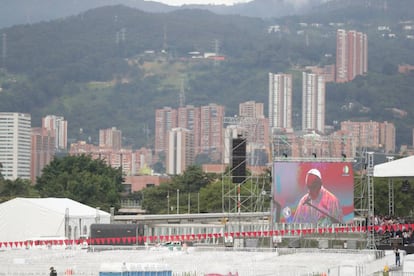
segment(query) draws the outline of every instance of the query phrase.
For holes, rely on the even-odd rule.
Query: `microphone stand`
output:
[[[311,206],[309,207],[313,208],[327,217],[331,219],[332,223],[341,223],[338,219],[332,216],[325,211],[310,203],[311,198],[309,197],[308,197],[303,204],[306,205]]]

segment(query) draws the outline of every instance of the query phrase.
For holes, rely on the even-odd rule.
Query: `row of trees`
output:
[[[121,199],[132,199],[139,200],[146,211],[151,214],[160,214],[175,213],[179,207],[179,213],[193,213],[222,212],[223,208],[231,208],[229,202],[224,205],[222,200],[223,186],[223,180],[221,175],[203,172],[199,166],[192,166],[187,169],[184,174],[172,177],[170,181],[159,186],[149,187],[141,191],[130,194],[124,193],[123,177],[120,169],[114,169],[101,160],[96,160],[86,155],[79,156],[67,156],[55,159],[47,166],[43,170],[42,176],[38,178],[35,185],[31,185],[30,181],[19,179],[13,181],[0,178],[0,203],[15,197],[62,197],[71,199],[93,207],[99,207],[103,210],[109,211],[111,207],[115,207],[115,211],[119,209]],[[245,204],[255,204],[262,191],[253,187],[254,183],[249,180],[241,191],[241,195],[245,200]],[[228,178],[224,184],[227,192],[236,187]],[[270,191],[270,186],[268,182],[262,189]],[[269,208],[269,200],[263,204],[263,208]],[[250,191],[255,193],[252,197]]]
[[[34,186],[29,180],[24,180],[19,178],[13,181],[0,176],[0,201],[2,202],[17,197],[56,197],[69,198],[87,205],[100,208],[109,211],[109,207],[119,208],[119,204],[123,189],[122,180],[122,174],[120,169],[115,169],[107,165],[101,160],[92,159],[90,156],[83,155],[81,156],[68,156],[61,158],[55,158],[49,165],[44,168],[42,176],[38,178]]]
[[[235,203],[225,200],[223,194],[227,191],[232,191],[237,186],[221,175],[203,172],[199,166],[190,166],[183,174],[172,177],[170,181],[157,186],[149,187],[131,194],[125,194],[122,182],[122,174],[120,169],[114,169],[101,160],[92,159],[89,155],[58,157],[44,168],[42,176],[37,179],[37,183],[33,185],[27,180],[17,179],[13,181],[4,179],[0,172],[0,203],[16,197],[66,197],[93,207],[98,207],[108,212],[112,206],[118,211],[121,199],[126,198],[138,200],[142,203],[142,207],[150,214],[187,213],[206,213],[226,211],[235,206]],[[268,211],[270,206],[270,196],[263,197],[263,192],[269,195],[271,190],[270,178],[270,171],[263,175],[265,182],[262,187],[257,187],[257,183],[248,180],[243,186],[240,193],[245,205],[257,205],[259,197],[263,199],[260,209],[255,209],[251,211]],[[412,216],[414,203],[414,190],[406,179],[394,179],[395,199],[395,214],[399,216]],[[388,214],[388,179],[375,178],[375,214]],[[363,188],[365,180],[359,176],[355,176],[355,204],[359,204],[357,198]]]
[[[221,188],[216,175],[203,173],[199,167],[190,167],[185,174],[172,178],[171,182],[154,188],[148,188],[143,191],[129,195],[124,194],[123,179],[121,169],[115,169],[109,166],[102,160],[97,160],[85,155],[79,156],[67,156],[60,158],[56,158],[47,166],[43,170],[42,176],[38,178],[34,186],[29,180],[18,179],[14,180],[6,180],[0,173],[0,203],[16,197],[62,197],[69,198],[87,205],[100,208],[109,211],[111,206],[119,210],[121,198],[132,198],[141,200],[144,207],[150,213],[167,213],[166,199],[170,191],[181,190],[184,195],[195,195],[199,193],[202,200],[210,204],[199,204],[204,207],[199,211],[208,212],[216,212],[221,211]],[[192,198],[193,204],[196,199]],[[207,192],[202,192],[203,188]],[[208,187],[210,183],[214,184]]]

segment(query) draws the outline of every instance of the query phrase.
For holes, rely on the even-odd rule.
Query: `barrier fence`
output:
[[[391,231],[402,231],[405,229],[414,229],[414,224],[398,224],[400,225],[376,226],[349,226],[306,228],[299,228],[286,230],[254,231],[230,232],[209,233],[189,234],[165,235],[147,235],[132,237],[113,237],[97,238],[65,239],[43,240],[10,241],[0,242],[0,249],[11,248],[26,248],[36,246],[61,245],[59,246],[83,245],[128,244],[155,243],[159,242],[178,241],[202,241],[207,239],[230,238],[253,238],[282,236],[300,236],[324,234],[347,233],[359,233],[364,234],[368,231],[382,232]]]
[[[264,231],[253,231],[227,232],[223,230],[217,233],[180,234],[174,235],[148,235],[128,237],[83,238],[79,239],[68,239],[38,240],[14,241],[10,241],[0,242],[0,249],[11,248],[27,248],[35,246],[50,246],[93,245],[100,245],[113,244],[111,245],[154,243],[159,243],[173,241],[200,241],[223,238],[259,238],[263,237],[288,236],[292,237],[296,236],[301,237],[308,235],[338,234],[343,233],[359,233],[364,234],[368,231],[374,231],[378,233],[393,232],[414,229],[414,224],[396,224],[394,225],[372,226],[343,226],[298,228],[288,229],[283,229]]]

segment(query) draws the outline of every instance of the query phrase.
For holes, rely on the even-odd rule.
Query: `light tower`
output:
[[[389,197],[389,214],[390,216],[394,215],[394,190],[393,179],[391,178],[388,179]],[[388,156],[386,157],[388,162],[390,162],[395,158],[392,156]]]
[[[367,175],[367,180],[368,202],[368,206],[367,229],[367,248],[370,249],[376,249],[375,239],[374,220],[374,191],[373,178],[374,160],[374,156],[373,152],[367,152],[367,169],[366,167]]]

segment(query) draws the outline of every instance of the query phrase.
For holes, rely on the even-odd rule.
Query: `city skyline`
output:
[[[166,139],[166,147],[160,152],[156,152],[154,148],[143,148],[136,150],[122,147],[122,131],[114,127],[100,130],[101,141],[96,145],[88,144],[84,141],[79,141],[70,145],[68,153],[72,155],[89,154],[94,158],[98,158],[104,160],[113,167],[121,167],[124,174],[130,176],[152,167],[157,162],[165,163],[171,169],[169,173],[182,173],[188,165],[194,164],[195,157],[201,153],[207,153],[214,160],[220,164],[230,163],[229,150],[229,145],[225,146],[227,141],[241,136],[247,138],[247,161],[249,165],[255,165],[258,152],[262,151],[266,155],[275,157],[285,153],[294,158],[306,156],[312,153],[322,158],[340,156],[344,154],[351,157],[355,155],[357,147],[377,149],[389,153],[396,153],[395,135],[396,131],[394,124],[387,122],[356,122],[348,121],[340,122],[340,130],[335,131],[331,129],[325,135],[309,136],[307,129],[296,133],[292,132],[282,135],[285,143],[291,144],[290,149],[278,146],[279,152],[271,152],[270,144],[276,141],[270,142],[268,119],[263,116],[262,103],[249,101],[239,104],[240,115],[255,116],[253,117],[239,117],[229,123],[225,118],[224,108],[213,104],[202,107],[187,106],[191,114],[198,110],[204,110],[204,124],[214,127],[208,131],[203,131],[213,146],[195,147],[194,133],[202,133],[198,129],[201,125],[201,112],[197,112],[200,118],[191,118],[191,124],[198,126],[191,130],[184,127],[176,127],[164,132],[168,135]],[[55,146],[55,132],[46,128],[31,127],[30,115],[18,113],[0,113],[0,134],[7,130],[11,127],[20,131],[8,133],[10,138],[25,132],[28,137],[19,139],[27,142],[19,151],[11,141],[20,141],[13,138],[1,140],[0,147],[3,168],[2,173],[6,179],[14,179],[19,177],[35,181],[36,177],[40,176],[42,169],[52,161],[55,154],[58,150]],[[168,108],[161,109],[177,115],[170,123],[176,126],[178,118],[177,110]],[[19,161],[26,165],[26,169],[17,173]],[[165,152],[165,160],[159,158],[161,152]],[[6,161],[13,158],[14,164]],[[183,120],[180,124],[186,124]]]

